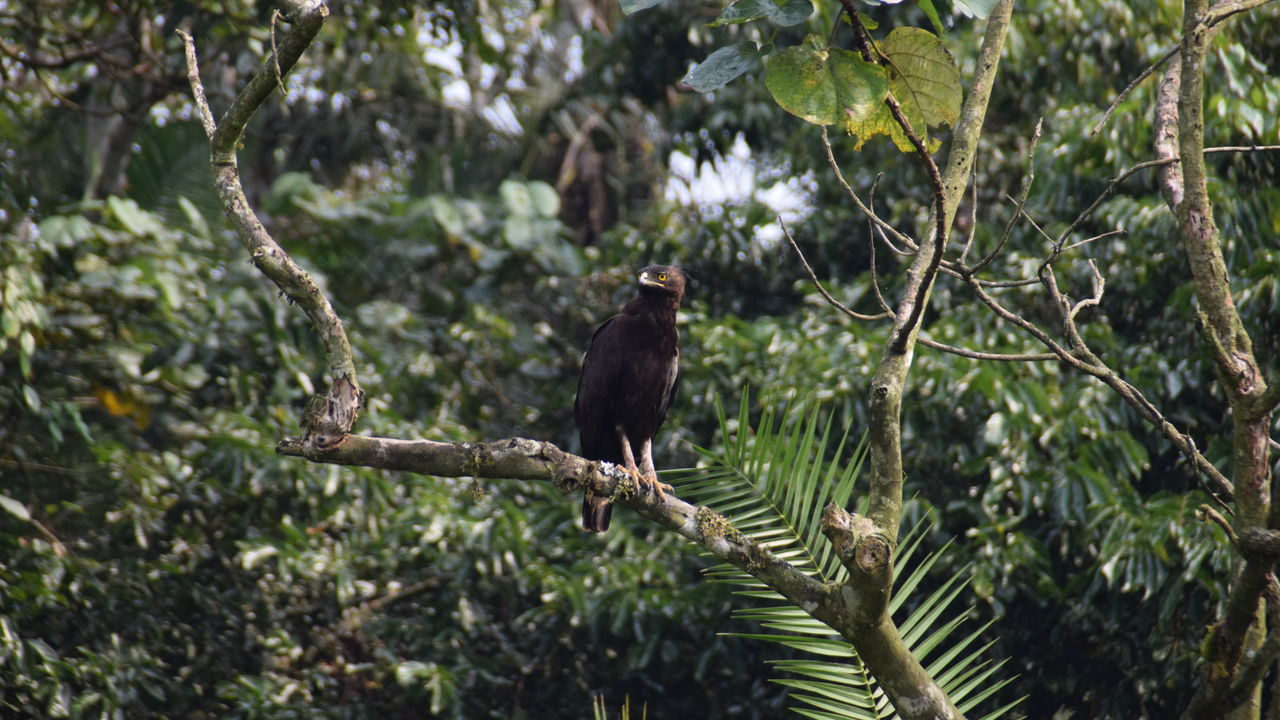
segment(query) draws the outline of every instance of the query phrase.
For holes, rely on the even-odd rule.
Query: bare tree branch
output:
[[[918,342],[926,347],[947,353],[976,360],[1012,362],[1036,362],[1054,360],[1058,359],[1054,353],[996,353],[972,350],[947,344],[932,340],[922,335],[918,338]]]
[[[362,398],[348,341],[342,323],[317,285],[280,247],[258,219],[243,191],[238,172],[236,152],[245,128],[262,103],[279,87],[282,75],[290,71],[313,40],[329,12],[321,2],[295,2],[291,29],[237,97],[218,123],[214,123],[206,101],[201,105],[204,92],[199,76],[194,45],[189,36],[182,32],[187,48],[188,73],[203,125],[210,136],[212,162],[217,190],[225,212],[237,231],[242,243],[261,272],[273,281],[290,300],[300,305],[311,320],[325,346],[332,383],[327,395],[314,397],[303,418],[304,438],[316,447],[326,447],[338,443],[354,423]]]
[[[216,122],[211,112],[203,85],[200,79],[198,61],[194,41],[191,35],[181,29],[175,31],[183,41],[188,72],[188,79],[192,89],[198,117],[206,133],[207,138],[212,140],[217,130]]]
[[[1096,135],[1109,120],[1116,109],[1128,96],[1135,89],[1149,76],[1161,67],[1178,52],[1178,46],[1174,46],[1161,55],[1158,59],[1148,66],[1118,94],[1089,132],[1090,136]]]

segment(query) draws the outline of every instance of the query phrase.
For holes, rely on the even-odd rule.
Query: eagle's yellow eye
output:
[[[659,273],[657,276],[658,281],[662,282],[666,281],[668,277],[666,273]]]

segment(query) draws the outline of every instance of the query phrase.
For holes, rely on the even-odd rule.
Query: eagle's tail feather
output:
[[[584,498],[582,508],[582,521],[584,530],[592,532],[603,532],[609,527],[613,503],[606,497],[588,494]]]

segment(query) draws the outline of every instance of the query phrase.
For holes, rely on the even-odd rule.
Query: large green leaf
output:
[[[888,89],[884,69],[864,61],[855,53],[835,48],[818,47],[812,36],[803,44],[787,48],[772,55],[766,61],[766,86],[783,109],[811,123],[824,125],[863,120],[873,115],[881,104]]]
[[[751,42],[739,42],[718,49],[688,72],[681,81],[699,92],[710,92],[720,89],[741,75],[760,67],[761,59],[755,44]]]
[[[916,103],[929,126],[952,125],[958,120],[963,96],[958,69],[953,58],[936,35],[920,28],[900,27],[894,29],[880,45],[880,50],[887,58],[892,74],[896,74],[906,92],[906,97],[895,95],[900,103]]]

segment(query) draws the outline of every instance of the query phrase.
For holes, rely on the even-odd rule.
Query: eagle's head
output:
[[[641,294],[646,295],[656,295],[673,296],[677,304],[685,292],[687,277],[683,270],[675,266],[652,265],[641,269],[638,275],[638,281]]]

